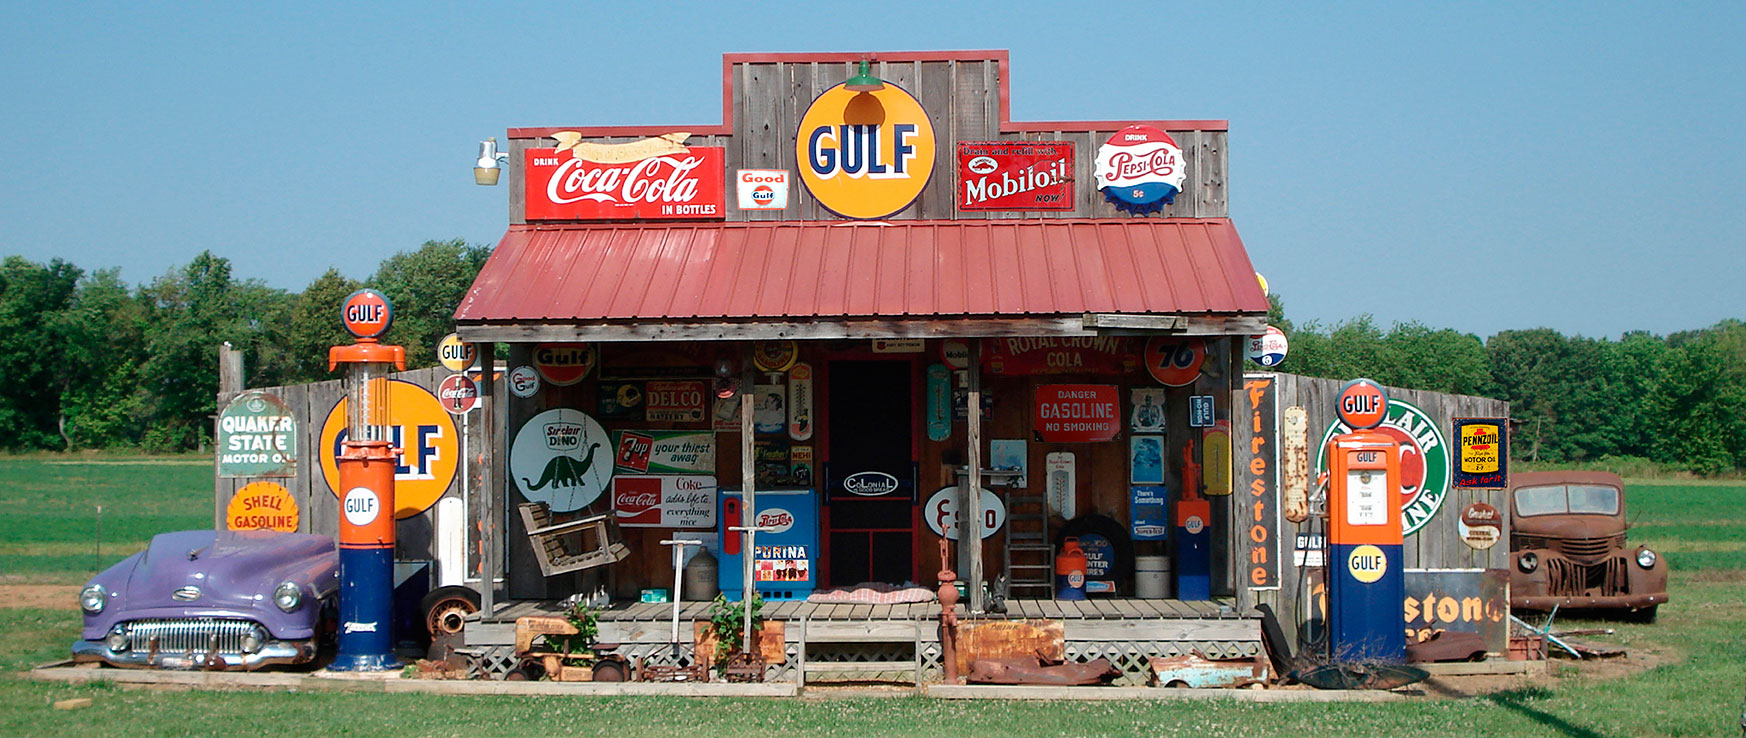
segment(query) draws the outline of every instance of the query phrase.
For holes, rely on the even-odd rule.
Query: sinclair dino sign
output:
[[[578,410],[559,407],[539,413],[523,424],[516,434],[510,448],[509,470],[512,481],[529,501],[546,503],[553,512],[567,512],[582,509],[595,501],[609,486],[613,473],[614,448],[608,434],[594,418]]]

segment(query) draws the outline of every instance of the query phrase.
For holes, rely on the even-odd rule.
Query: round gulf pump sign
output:
[[[925,188],[934,168],[936,141],[929,117],[918,101],[906,91],[886,81],[882,90],[855,93],[840,83],[818,96],[803,115],[797,134],[796,158],[802,183],[824,208],[842,217],[857,219],[880,219],[896,214],[914,202]]]

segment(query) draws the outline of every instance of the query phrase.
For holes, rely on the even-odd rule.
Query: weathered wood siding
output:
[[[298,457],[295,477],[215,478],[215,527],[223,530],[225,509],[235,491],[254,481],[271,481],[287,488],[299,505],[299,532],[338,536],[338,497],[324,478],[318,456],[322,425],[343,395],[342,382],[335,380],[292,386],[252,388],[278,396],[290,407],[297,422]],[[468,579],[478,576],[478,533],[483,522],[478,519],[486,464],[493,458],[483,414],[491,404],[485,403],[470,413],[467,422],[456,416],[461,465],[443,497],[462,497],[464,487],[475,503],[469,509],[468,539]],[[432,560],[435,556],[435,504],[421,513],[397,522],[396,560],[406,561]],[[392,374],[392,378],[421,386],[434,394],[437,385],[451,373],[440,366]]]
[[[917,201],[891,219],[984,219],[1129,217],[1107,203],[1092,185],[1096,149],[1118,129],[1023,132],[1002,132],[1000,59],[881,62],[874,63],[874,74],[914,95],[930,115],[937,143],[932,178]],[[730,69],[733,132],[727,135],[693,135],[687,145],[725,147],[727,176],[727,220],[835,220],[839,218],[820,207],[800,181],[795,152],[799,118],[819,94],[854,74],[854,62],[768,62],[734,62]],[[1071,141],[1075,147],[1075,208],[1069,212],[957,212],[954,202],[956,141]],[[1227,217],[1227,133],[1222,130],[1169,130],[1187,161],[1187,178],[1174,203],[1154,217]],[[741,168],[790,170],[790,205],[783,211],[741,211],[735,205],[733,174]],[[553,147],[555,138],[510,138],[507,148],[510,222],[524,224],[523,162],[526,149]],[[582,140],[603,143],[624,143],[643,136],[594,136]],[[601,120],[588,125],[609,125],[615,121]]]
[[[1504,519],[1503,541],[1484,552],[1464,545],[1456,529],[1461,510],[1474,502],[1485,502],[1505,510],[1502,490],[1462,490],[1451,487],[1435,515],[1423,527],[1403,540],[1404,568],[1453,569],[1504,568],[1508,563],[1509,520]],[[1276,590],[1239,590],[1243,610],[1260,603],[1271,604],[1289,634],[1295,623],[1322,618],[1314,604],[1322,594],[1306,590],[1306,567],[1293,563],[1293,543],[1298,534],[1326,534],[1327,523],[1314,513],[1324,508],[1319,501],[1312,501],[1312,516],[1301,524],[1279,520],[1282,586]],[[1286,407],[1301,406],[1307,413],[1310,454],[1317,454],[1322,437],[1335,419],[1335,400],[1344,381],[1276,373],[1279,384],[1279,411],[1282,416]],[[1388,387],[1388,395],[1417,407],[1433,420],[1445,441],[1450,444],[1453,417],[1509,417],[1509,403],[1503,400]],[[1238,422],[1234,429],[1234,448],[1248,447],[1253,430]],[[1251,522],[1250,512],[1240,505],[1235,508],[1239,528],[1246,529]],[[1312,475],[1317,465],[1312,457],[1310,467]],[[1269,440],[1277,450],[1277,438]]]

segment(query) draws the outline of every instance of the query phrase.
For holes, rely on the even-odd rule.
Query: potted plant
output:
[[[743,602],[731,602],[719,593],[712,602],[710,610],[710,625],[715,645],[712,658],[717,670],[729,681],[762,681],[765,664],[759,641],[763,631],[762,598],[754,594],[749,607]],[[751,622],[753,643],[743,643],[748,616]]]

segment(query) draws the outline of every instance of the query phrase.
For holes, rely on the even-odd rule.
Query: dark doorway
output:
[[[907,361],[835,361],[828,364],[828,461],[824,496],[829,509],[828,543],[830,585],[844,586],[867,581],[902,583],[913,577],[913,525],[916,494],[912,453],[912,429],[911,364]]]

